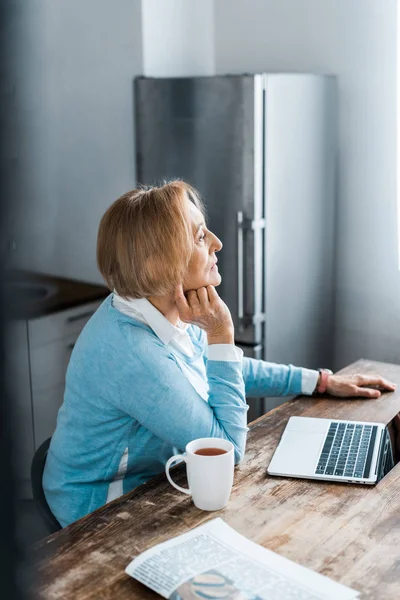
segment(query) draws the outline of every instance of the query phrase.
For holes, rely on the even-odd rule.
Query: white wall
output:
[[[338,75],[340,111],[340,171],[338,211],[335,367],[340,367],[361,357],[400,363],[400,273],[398,266],[396,203],[396,80],[397,76],[396,53],[396,0],[215,0],[215,64],[217,73],[266,71],[271,70],[326,72]]]
[[[143,70],[143,75],[150,77],[164,77],[210,75],[214,73],[214,0],[142,0]]]
[[[98,222],[106,207],[117,197],[135,185],[133,114],[133,78],[142,72],[141,0],[120,0],[116,3],[106,0],[29,0],[20,10],[13,26],[21,56],[16,81],[19,113],[23,122],[22,135],[19,141],[19,186],[18,190],[20,214],[9,233],[16,239],[17,247],[14,263],[27,269],[91,281],[102,281],[97,269],[95,253]]]

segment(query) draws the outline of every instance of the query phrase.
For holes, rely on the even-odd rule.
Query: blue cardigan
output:
[[[43,478],[44,492],[51,510],[63,527],[105,504],[109,486],[115,477],[123,455],[128,456],[123,482],[123,493],[127,492],[163,471],[167,459],[175,453],[183,450],[188,442],[199,437],[220,437],[230,440],[234,445],[236,463],[241,460],[245,451],[247,428],[247,411],[246,396],[253,397],[293,395],[301,393],[302,375],[301,368],[245,358],[237,362],[207,360],[207,342],[205,332],[192,324],[188,329],[195,351],[194,357],[180,356],[185,360],[194,362],[200,358],[205,361],[209,388],[208,403],[198,394],[182,371],[174,354],[155,334],[151,328],[115,309],[110,295],[102,304],[84,328],[74,348],[67,371],[64,401],[58,413],[57,424],[50,446]]]

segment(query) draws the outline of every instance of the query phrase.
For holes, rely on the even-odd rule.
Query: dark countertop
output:
[[[6,272],[5,283],[5,297],[7,314],[12,319],[33,319],[94,301],[104,299],[110,292],[108,288],[102,285],[94,284],[72,279],[20,270]],[[47,295],[41,298],[33,298],[32,293],[36,284],[43,286],[47,289]]]

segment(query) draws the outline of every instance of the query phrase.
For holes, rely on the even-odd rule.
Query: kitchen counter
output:
[[[124,570],[131,559],[147,549],[219,516],[240,533],[257,543],[307,567],[361,592],[361,600],[393,600],[400,597],[400,463],[375,486],[368,486],[274,477],[267,475],[266,470],[288,420],[291,415],[393,423],[400,410],[400,365],[361,360],[340,371],[344,374],[377,373],[397,383],[397,392],[384,394],[377,400],[338,400],[327,396],[319,398],[299,397],[266,414],[251,424],[244,461],[235,470],[234,488],[228,506],[223,510],[209,513],[198,510],[187,496],[172,488],[163,474],[40,542],[29,554],[38,573],[33,596],[43,599],[64,598],[70,600],[153,599],[159,596],[125,574]],[[173,478],[180,485],[185,485],[185,469],[178,465]]]
[[[5,295],[8,314],[11,319],[33,319],[105,298],[111,292],[104,286],[66,278],[19,270],[6,272],[6,291]],[[42,297],[33,297],[31,292],[36,290],[37,286],[47,291]]]

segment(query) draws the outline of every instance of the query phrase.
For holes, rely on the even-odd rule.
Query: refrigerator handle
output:
[[[239,324],[239,328],[241,328],[243,324],[244,312],[244,279],[243,277],[244,261],[243,236],[244,220],[243,212],[238,210],[237,215],[237,282],[238,320]]]
[[[253,220],[245,218],[242,211],[237,211],[237,275],[238,317],[239,331],[243,331],[245,327],[265,322],[266,316],[261,306],[261,300],[254,314],[249,314],[245,313],[245,297],[244,274],[244,240],[245,230],[249,230],[258,235],[260,231],[265,230],[266,222],[263,218]],[[260,268],[255,268],[254,277],[263,277],[260,273]],[[259,257],[255,254],[253,262],[254,265],[258,264]],[[254,252],[257,253],[257,247]]]

